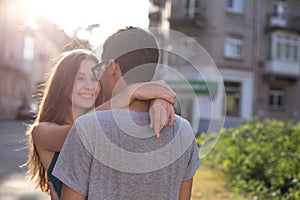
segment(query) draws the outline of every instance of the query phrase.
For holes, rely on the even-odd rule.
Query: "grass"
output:
[[[226,182],[224,181],[224,177],[221,172],[214,170],[210,169],[208,166],[202,165],[201,166],[196,173],[193,180],[192,196],[191,200],[246,200],[248,199],[240,195],[230,192],[228,188],[226,186]]]

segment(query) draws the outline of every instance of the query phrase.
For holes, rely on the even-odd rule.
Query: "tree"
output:
[[[78,28],[74,30],[73,35],[75,36],[71,37],[71,38],[70,42],[66,44],[63,48],[63,51],[66,51],[74,49],[82,48],[90,50],[92,50],[92,46],[90,42],[90,38],[92,34],[93,30],[100,27],[100,24],[91,24],[84,27],[78,27]],[[80,34],[83,35],[83,33],[86,33],[87,37],[80,37]]]

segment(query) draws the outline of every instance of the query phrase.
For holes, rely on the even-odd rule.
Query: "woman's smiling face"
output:
[[[72,95],[71,96],[72,100],[71,100],[73,108],[77,108],[88,109],[94,106],[95,101],[98,96],[100,92],[100,86],[99,82],[94,76],[91,69],[96,63],[94,61],[86,59],[81,64],[75,79]]]

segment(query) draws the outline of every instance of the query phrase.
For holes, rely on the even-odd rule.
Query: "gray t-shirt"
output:
[[[171,127],[164,127],[159,138],[156,138],[153,130],[149,128],[149,117],[148,113],[131,111],[119,109],[105,111],[100,111],[82,116],[76,120],[71,130],[66,139],[52,174],[69,187],[82,195],[86,196],[90,199],[112,200],[123,199],[162,200],[177,199],[182,182],[192,179],[200,164],[197,145],[195,139],[193,130],[187,120],[177,116],[175,125]]]

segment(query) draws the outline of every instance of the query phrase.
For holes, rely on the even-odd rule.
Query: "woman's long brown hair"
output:
[[[96,63],[98,62],[97,58],[88,51],[80,49],[70,50],[72,51],[65,52],[60,56],[58,61],[54,67],[46,84],[44,92],[40,102],[39,111],[35,120],[33,124],[28,127],[26,134],[28,137],[28,142],[29,154],[27,162],[23,165],[28,167],[27,173],[30,179],[35,181],[35,188],[40,187],[43,192],[49,192],[48,183],[47,171],[42,164],[33,140],[32,136],[32,132],[34,128],[38,123],[43,122],[50,122],[55,123],[61,125],[65,124],[65,121],[68,116],[69,119],[72,114],[72,110],[70,110],[70,105],[69,96],[72,92],[75,79],[80,66],[82,62],[86,59],[92,60]],[[99,105],[101,100],[98,96],[95,105]]]

